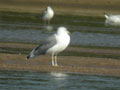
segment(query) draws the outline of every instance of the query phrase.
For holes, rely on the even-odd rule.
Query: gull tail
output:
[[[35,49],[33,49],[31,53],[27,56],[26,60],[27,60],[34,57],[35,56],[34,53]]]
[[[34,55],[31,55],[31,54],[27,56],[26,59],[27,60],[34,57]]]
[[[30,56],[29,54],[26,59],[27,61],[30,57]]]

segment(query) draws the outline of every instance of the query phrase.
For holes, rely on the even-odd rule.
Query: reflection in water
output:
[[[14,23],[9,23],[6,21],[2,22],[0,22],[0,41],[2,42],[6,42],[8,41],[13,42],[17,42],[34,43],[39,43],[47,37],[56,31],[56,28],[60,26],[61,25],[57,26],[55,23],[55,25],[51,25],[45,26],[38,23],[22,23],[18,22]],[[110,34],[96,33],[92,33],[88,31],[95,31],[93,30],[100,32],[98,31],[107,32],[111,32],[115,31],[116,32],[120,32],[120,29],[118,28],[112,27],[108,28],[104,27],[96,27],[95,25],[91,27],[87,26],[81,26],[67,25],[63,25],[66,26],[71,33],[71,45],[81,45],[100,46],[115,47],[119,47],[120,45],[120,35],[118,34]],[[100,22],[94,22],[93,24],[97,23],[100,24]],[[93,23],[91,22],[86,20],[86,22]],[[78,22],[80,21],[81,23],[84,22],[79,20]],[[86,31],[86,33],[80,31]],[[104,23],[103,21],[102,23]],[[63,26],[62,24],[61,26]]]
[[[0,70],[0,90],[120,90],[120,84],[119,86],[120,81],[120,77],[105,76],[89,75],[71,74],[58,72],[44,73],[39,72],[21,71],[4,70]]]
[[[58,86],[54,88],[59,89],[66,89],[62,87],[70,86],[68,84],[68,83],[67,79],[68,81],[68,75],[64,73],[60,72],[52,72],[49,74],[53,77],[51,77],[52,79],[52,83],[54,86]]]
[[[91,45],[98,46],[104,46],[115,47],[119,47],[120,45],[120,35],[103,34],[97,33],[88,33],[76,32],[72,32],[71,35],[71,45],[89,45],[93,46]],[[0,41],[9,41],[22,42],[35,43],[39,43],[45,39],[52,34],[53,34],[54,31],[50,32],[49,32],[46,30],[42,30],[42,32],[38,30],[0,30]]]
[[[63,80],[67,78],[69,76],[67,74],[60,72],[52,72],[50,73],[51,75],[52,76],[56,79],[61,79],[59,80],[63,79]]]
[[[51,31],[53,31],[53,26],[47,25],[48,26],[44,26],[44,30]]]

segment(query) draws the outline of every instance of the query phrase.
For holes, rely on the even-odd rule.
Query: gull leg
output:
[[[58,66],[57,61],[57,53],[55,56],[55,66]]]
[[[45,26],[47,21],[45,20],[43,20],[44,26]]]
[[[46,25],[46,21],[44,21],[44,27]]]
[[[50,25],[50,20],[48,20],[48,25]]]
[[[56,65],[55,64],[54,59],[54,53],[52,53],[52,66]]]

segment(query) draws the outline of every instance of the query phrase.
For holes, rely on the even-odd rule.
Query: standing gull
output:
[[[50,20],[53,18],[54,14],[54,11],[53,10],[49,5],[42,14],[42,18],[44,22],[45,25],[47,21],[48,24],[50,24]]]
[[[57,61],[57,54],[61,52],[65,49],[66,49],[70,42],[70,40],[69,31],[64,27],[60,27],[57,29],[57,33],[49,37],[47,37],[49,38],[45,40],[44,43],[40,44],[39,46],[32,50],[32,51],[27,57],[27,59],[32,58],[37,56],[47,54],[45,53],[52,54],[52,66],[58,66]]]

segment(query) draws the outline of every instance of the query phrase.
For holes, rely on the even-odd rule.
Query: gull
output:
[[[48,26],[50,24],[50,20],[53,18],[54,14],[54,11],[53,10],[49,5],[42,14],[42,19],[44,22],[45,25],[47,21]]]
[[[52,66],[58,66],[57,61],[57,54],[61,52],[67,48],[70,42],[69,30],[68,32],[67,28],[63,27],[60,27],[58,28],[56,33],[49,37],[41,44],[37,47],[33,49],[29,55],[28,54],[27,59],[42,55],[47,54],[52,54]]]
[[[105,23],[106,26],[110,25],[113,26],[120,26],[120,15],[116,15],[108,14],[104,14],[105,18],[106,18]]]

